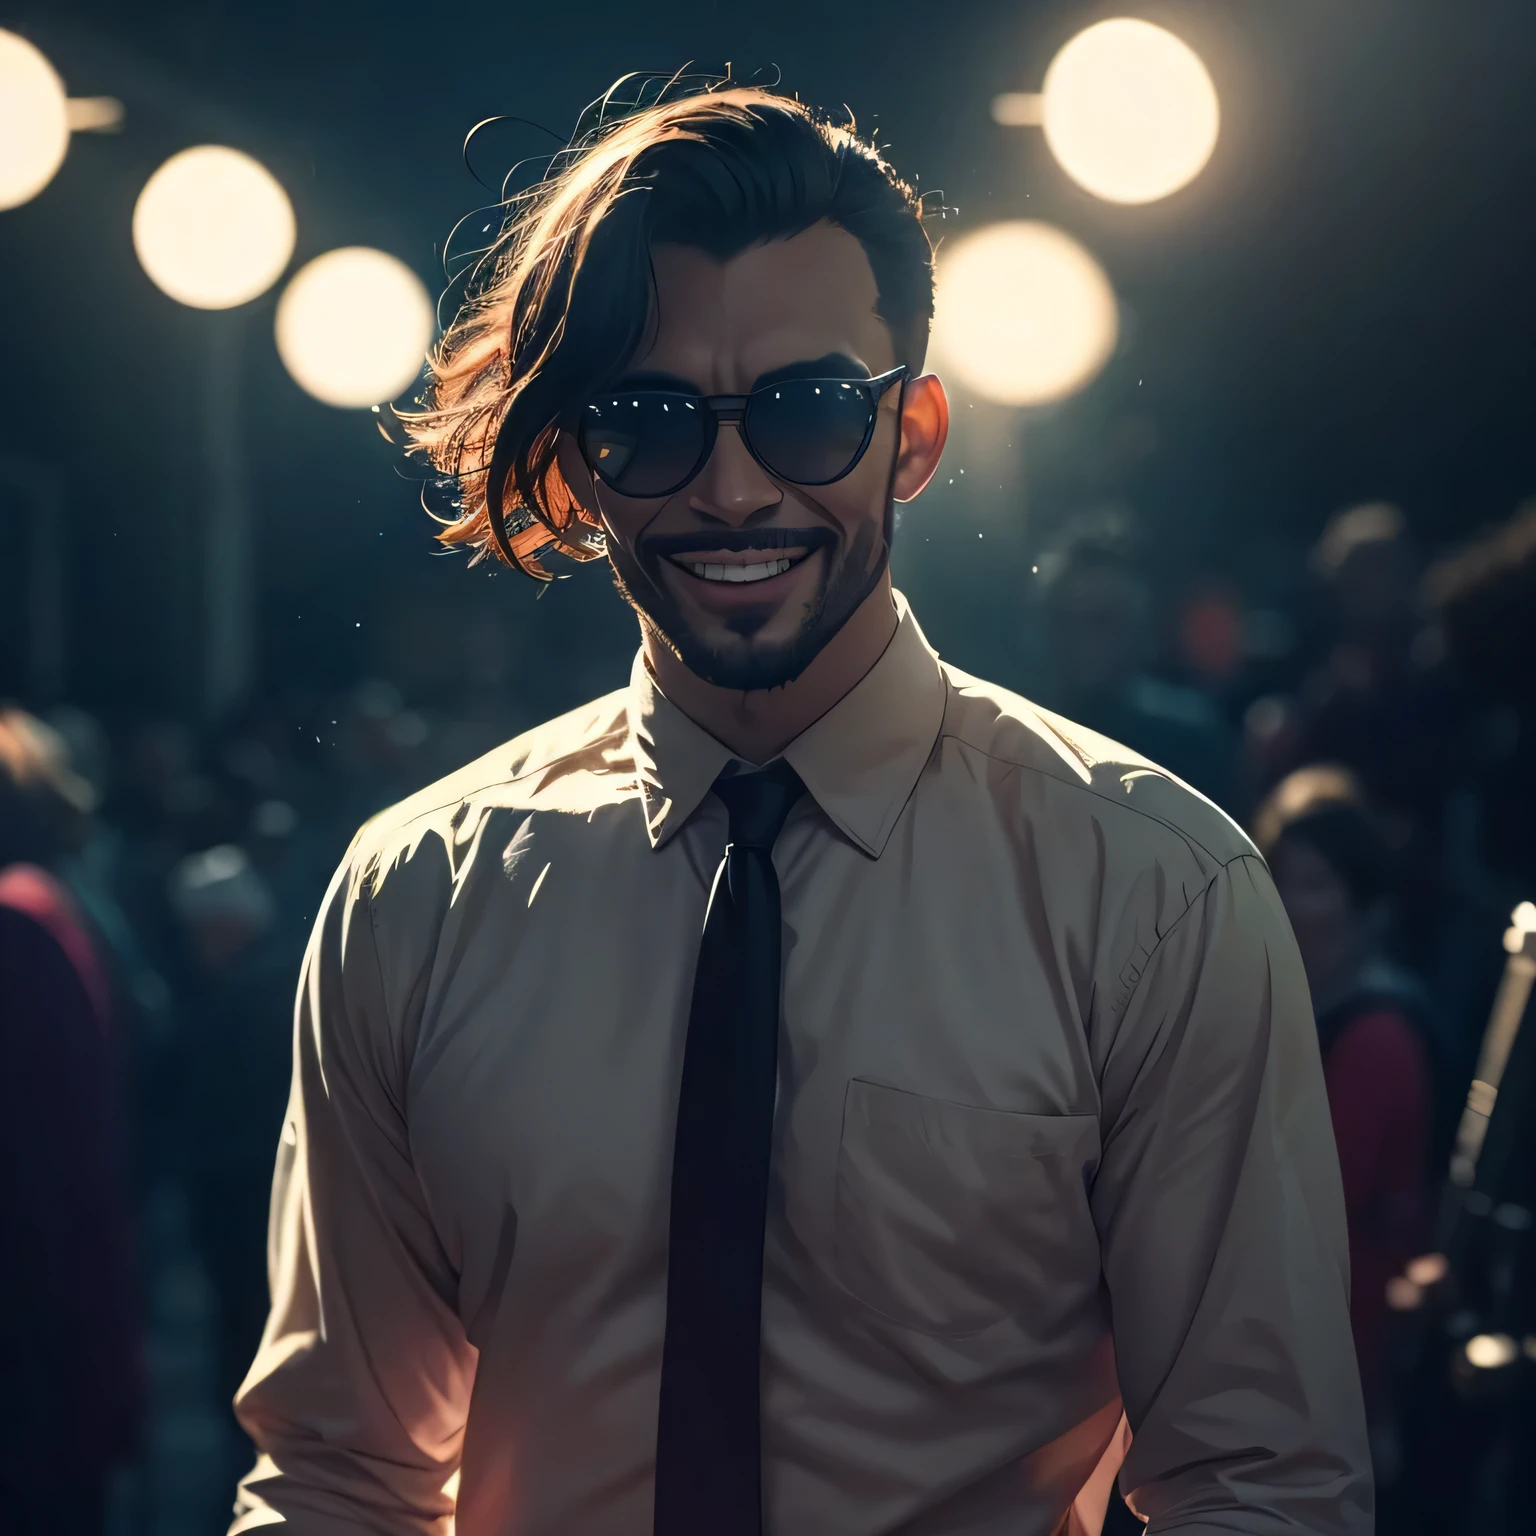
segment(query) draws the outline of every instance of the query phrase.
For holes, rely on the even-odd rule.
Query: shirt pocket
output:
[[[835,1190],[835,1256],[839,1282],[862,1305],[905,1328],[947,1337],[978,1332],[1010,1316],[1028,1318],[1031,1332],[1053,1327],[1053,1315],[1067,1298],[1098,1287],[1099,1253],[1087,1193],[1100,1153],[1096,1116],[1016,1113],[961,1105],[855,1079],[847,1087]]]

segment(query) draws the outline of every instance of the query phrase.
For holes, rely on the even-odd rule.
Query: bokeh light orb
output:
[[[0,210],[16,207],[32,199],[50,182],[64,159],[69,140],[65,89],[50,62],[32,43],[0,28]]]
[[[1118,203],[1142,204],[1166,197],[1191,181],[1207,163],[1219,137],[1220,111],[1216,90],[1202,60],[1185,42],[1164,29],[1139,19],[1117,18],[1090,26],[1067,43],[1050,65],[1043,84],[1043,129],[1048,145],[1068,175],[1096,196]]]
[[[978,230],[941,255],[937,273],[933,348],[935,361],[978,395],[1000,403],[1018,406],[1042,404],[1069,395],[1089,383],[1112,354],[1118,335],[1118,309],[1108,278],[1090,253],[1063,231],[1037,221],[1009,221]]]
[[[1496,1370],[1512,1365],[1519,1355],[1519,1348],[1510,1334],[1479,1334],[1469,1339],[1464,1347],[1465,1358],[1471,1366],[1484,1370]]]
[[[308,393],[336,407],[366,407],[390,401],[416,379],[436,325],[434,307],[425,286],[407,265],[385,252],[363,246],[333,250],[309,262],[292,279],[279,302],[276,318],[276,344],[289,373]]]
[[[283,188],[265,167],[248,155],[226,146],[204,145],[181,151],[162,164],[146,183],[135,206],[132,225],[134,247],[147,274],[162,291],[189,307],[213,310],[231,308],[259,296],[278,279],[292,255],[297,231],[292,206]]]

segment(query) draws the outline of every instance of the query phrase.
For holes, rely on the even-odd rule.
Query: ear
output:
[[[893,480],[893,498],[899,502],[910,502],[926,487],[938,469],[949,429],[949,406],[942,382],[935,374],[927,374],[905,383],[901,398],[900,441]]]

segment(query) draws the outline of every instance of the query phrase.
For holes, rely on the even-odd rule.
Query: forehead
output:
[[[842,352],[877,375],[895,366],[894,345],[888,328],[877,312],[878,292],[869,261],[857,239],[839,227],[822,222],[799,234],[754,246],[723,261],[693,247],[659,243],[652,251],[657,303],[656,328],[650,348],[635,360],[635,367],[675,374],[710,392],[728,393],[747,389],[759,375],[791,363]]]

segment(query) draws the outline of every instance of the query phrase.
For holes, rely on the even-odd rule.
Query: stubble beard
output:
[[[753,638],[774,613],[747,610],[727,623],[737,638],[725,646],[710,645],[693,629],[659,573],[660,557],[638,556],[614,539],[608,540],[608,558],[619,593],[635,611],[643,624],[701,680],[730,691],[751,692],[779,688],[798,679],[877,587],[889,563],[893,508],[889,505],[882,525],[869,521],[823,581],[794,636],[789,641],[769,644]],[[830,560],[837,546],[826,547],[826,557]]]

